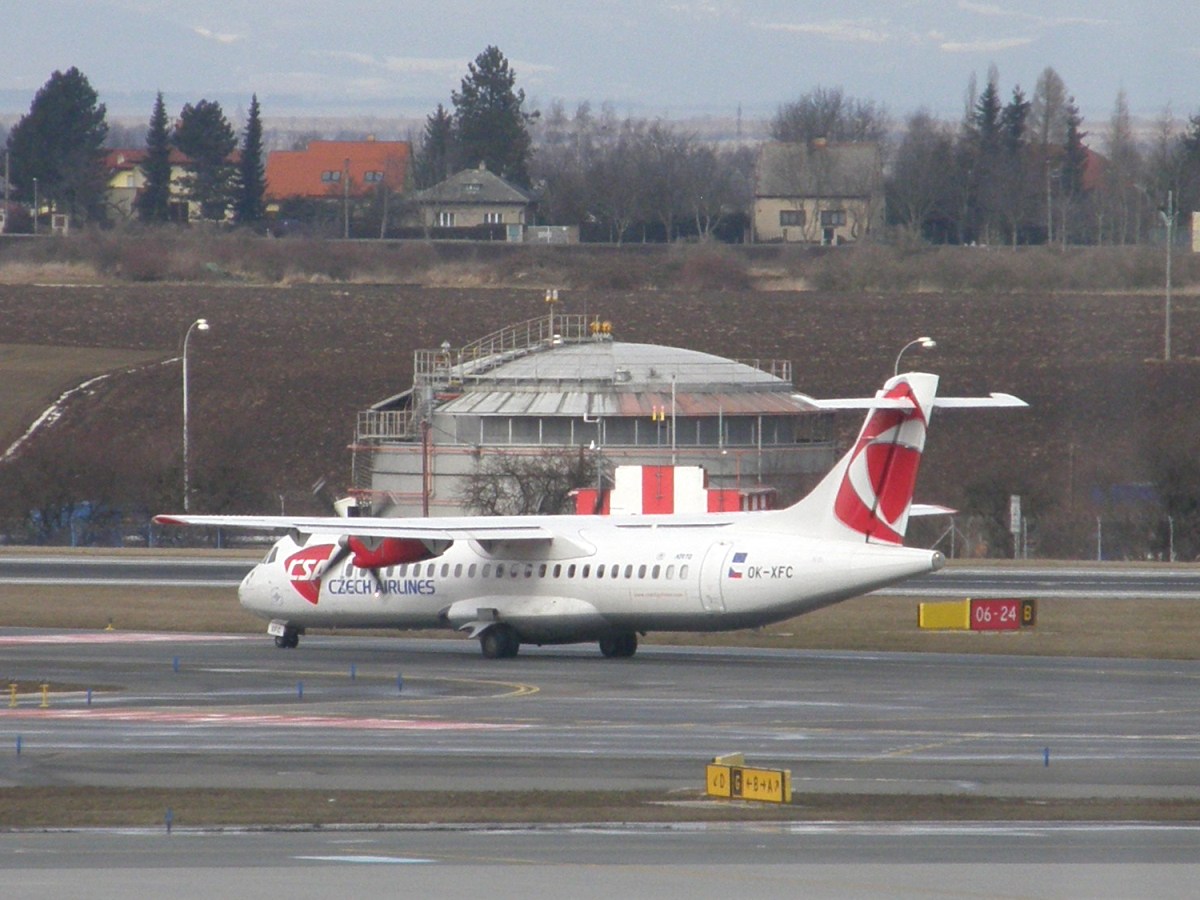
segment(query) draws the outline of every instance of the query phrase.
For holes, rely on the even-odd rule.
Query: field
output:
[[[0,473],[0,516],[17,516],[41,484],[65,482],[144,515],[179,507],[181,398],[179,363],[128,369],[129,361],[174,359],[190,321],[205,315],[213,330],[194,334],[189,354],[194,508],[201,511],[324,511],[309,489],[321,477],[339,490],[348,483],[355,412],[411,386],[412,350],[464,342],[505,325],[545,314],[542,288],[453,288],[345,283],[280,286],[208,284],[0,285],[0,371],[7,386],[0,400],[0,442],[6,447],[26,429],[39,391],[47,405],[67,382],[110,370],[115,374],[70,402],[64,415]],[[1200,299],[1190,294],[1175,298],[1173,360],[1162,363],[1162,298],[1152,294],[996,293],[844,293],[805,291],[627,291],[591,289],[565,292],[561,310],[611,320],[617,340],[678,345],[737,358],[791,359],[798,390],[818,397],[871,393],[891,371],[896,351],[915,335],[932,334],[939,343],[934,351],[910,350],[905,363],[941,374],[943,394],[1012,391],[1031,403],[1025,412],[947,413],[934,424],[918,489],[919,499],[945,503],[997,520],[1012,492],[1042,526],[1033,536],[1036,555],[1094,558],[1097,515],[1109,519],[1107,557],[1138,556],[1162,540],[1142,535],[1122,552],[1120,531],[1150,527],[1113,502],[1117,485],[1196,479],[1200,432],[1190,406],[1200,391]],[[9,363],[14,344],[73,361],[52,375]],[[968,553],[1001,556],[1005,551],[994,527],[967,536]],[[1200,550],[1177,515],[1179,558],[1192,559]],[[857,427],[857,416],[846,416],[844,431]]]

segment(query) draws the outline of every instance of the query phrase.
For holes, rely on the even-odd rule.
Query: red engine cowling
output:
[[[422,540],[407,538],[382,538],[374,549],[368,545],[360,538],[350,535],[346,540],[346,546],[352,551],[352,564],[361,569],[378,569],[396,565],[419,562],[436,557],[438,553],[431,551]]]

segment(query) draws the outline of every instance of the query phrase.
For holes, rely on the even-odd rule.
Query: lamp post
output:
[[[38,216],[39,212],[38,189],[38,178],[34,177],[32,180],[33,190],[33,234],[38,235]]]
[[[185,513],[189,511],[189,497],[190,493],[189,476],[189,431],[188,424],[189,420],[188,411],[188,345],[191,334],[195,330],[206,331],[210,328],[206,319],[200,317],[188,327],[183,341],[182,360],[183,416],[183,508]]]
[[[921,336],[909,342],[903,346],[897,355],[894,367],[894,377],[899,374],[900,362],[903,355],[908,349],[918,345],[924,349],[931,349],[936,347],[936,341],[928,336]]]
[[[1171,301],[1172,279],[1172,254],[1174,235],[1175,214],[1173,192],[1168,190],[1166,208],[1159,211],[1166,230],[1166,267],[1165,290],[1164,323],[1164,361],[1171,361]]]

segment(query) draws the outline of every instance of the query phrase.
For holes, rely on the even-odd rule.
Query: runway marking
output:
[[[117,710],[9,709],[0,714],[0,720],[14,718],[38,720],[84,720],[161,725],[262,727],[266,726],[398,731],[503,731],[524,730],[531,726],[519,724],[441,721],[374,717],[343,717],[323,715],[302,715],[156,710]]]
[[[24,635],[0,635],[0,645],[60,645],[83,644],[151,643],[184,642],[232,642],[256,640],[258,636],[194,633],[100,631],[92,633],[46,634]]]
[[[304,861],[331,862],[363,864],[428,864],[436,862],[430,859],[364,855],[352,856],[321,855],[323,856],[297,856],[292,858]]]

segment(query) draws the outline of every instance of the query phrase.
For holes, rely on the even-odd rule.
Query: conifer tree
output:
[[[446,179],[456,169],[458,152],[455,139],[453,118],[443,105],[439,104],[434,112],[427,118],[425,128],[415,155],[413,166],[414,184],[419,188],[428,188]]]
[[[75,67],[64,72],[55,71],[35,96],[28,113],[12,129],[7,142],[11,163],[11,178],[26,199],[33,200],[33,186],[36,179],[39,203],[76,217],[96,219],[104,217],[105,185],[103,163],[103,146],[108,130],[105,105],[98,102],[98,96],[86,77]]]
[[[528,127],[537,114],[527,114],[522,109],[525,99],[524,90],[514,90],[515,74],[501,51],[496,46],[489,46],[468,66],[469,74],[461,81],[461,90],[452,93],[456,137],[466,165],[482,163],[492,172],[522,187],[528,187],[530,182],[528,168],[533,146]]]
[[[255,93],[252,100],[244,133],[238,168],[234,206],[234,217],[238,224],[249,225],[261,222],[265,215],[265,196],[266,186],[262,123],[259,103]]]
[[[141,165],[145,178],[144,186],[135,199],[134,207],[141,221],[148,223],[164,223],[170,220],[170,182],[171,178],[170,155],[170,135],[163,94],[158,92],[150,120],[146,143],[146,156]]]
[[[217,101],[200,100],[196,105],[188,104],[182,110],[174,141],[179,150],[189,159],[187,166],[189,173],[185,181],[191,200],[199,204],[202,219],[221,221],[231,201],[235,168],[229,160],[236,145],[236,136]]]

